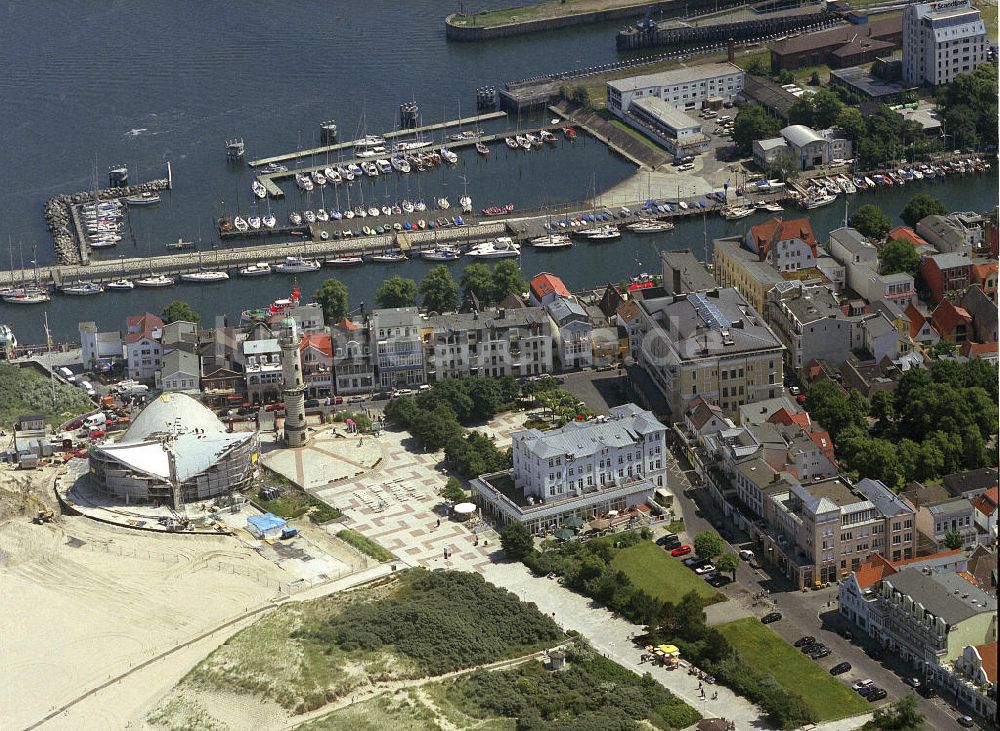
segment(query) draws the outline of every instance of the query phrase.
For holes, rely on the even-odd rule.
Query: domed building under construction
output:
[[[119,442],[92,447],[90,454],[90,475],[93,486],[99,493],[133,504],[158,503],[179,508],[182,504],[211,498],[250,487],[256,473],[259,454],[258,432],[227,433],[225,426],[213,412],[191,397],[180,393],[164,393],[156,398],[139,413]]]

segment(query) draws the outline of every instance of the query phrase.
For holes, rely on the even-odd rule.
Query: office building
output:
[[[730,62],[697,65],[652,74],[636,76],[607,82],[607,107],[616,116],[623,118],[635,99],[658,98],[676,108],[683,110],[700,109],[709,99],[718,99],[720,103],[733,103],[743,89],[744,71]]]
[[[903,81],[914,86],[926,84],[937,86],[951,83],[957,74],[972,72],[979,64],[987,62],[988,39],[985,26],[979,11],[971,6],[969,0],[946,0],[942,2],[907,5],[903,13]]]

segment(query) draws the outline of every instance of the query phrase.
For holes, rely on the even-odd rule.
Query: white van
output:
[[[84,421],[84,426],[89,430],[102,427],[107,423],[107,418],[106,414],[102,412],[99,412],[87,417]]]
[[[739,551],[739,557],[744,560],[748,562],[754,560],[754,553],[750,550],[744,549]]]

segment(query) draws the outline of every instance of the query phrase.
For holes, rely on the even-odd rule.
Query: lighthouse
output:
[[[282,331],[278,341],[282,352],[283,396],[285,407],[284,434],[286,446],[296,448],[304,446],[306,441],[305,401],[298,330],[294,319],[289,316],[282,323]]]

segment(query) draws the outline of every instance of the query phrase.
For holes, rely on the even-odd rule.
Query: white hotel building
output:
[[[571,422],[558,429],[543,432],[531,429],[512,434],[513,470],[479,476],[472,483],[474,491],[485,512],[498,518],[502,523],[521,522],[534,531],[555,526],[569,516],[586,519],[647,502],[655,490],[665,486],[666,443],[667,428],[650,413],[632,403],[610,408],[607,416],[586,422]]]
[[[971,6],[969,0],[946,0],[942,2],[923,4],[912,4],[905,7],[903,23],[903,81],[912,86],[927,84],[937,86],[951,83],[957,74],[970,72],[987,60],[988,41],[985,26],[979,11]]]
[[[607,82],[607,106],[610,111],[620,117],[624,117],[634,99],[658,98],[680,110],[692,110],[700,108],[709,98],[718,97],[724,102],[733,103],[744,87],[744,71],[732,63],[714,63],[615,80]]]

